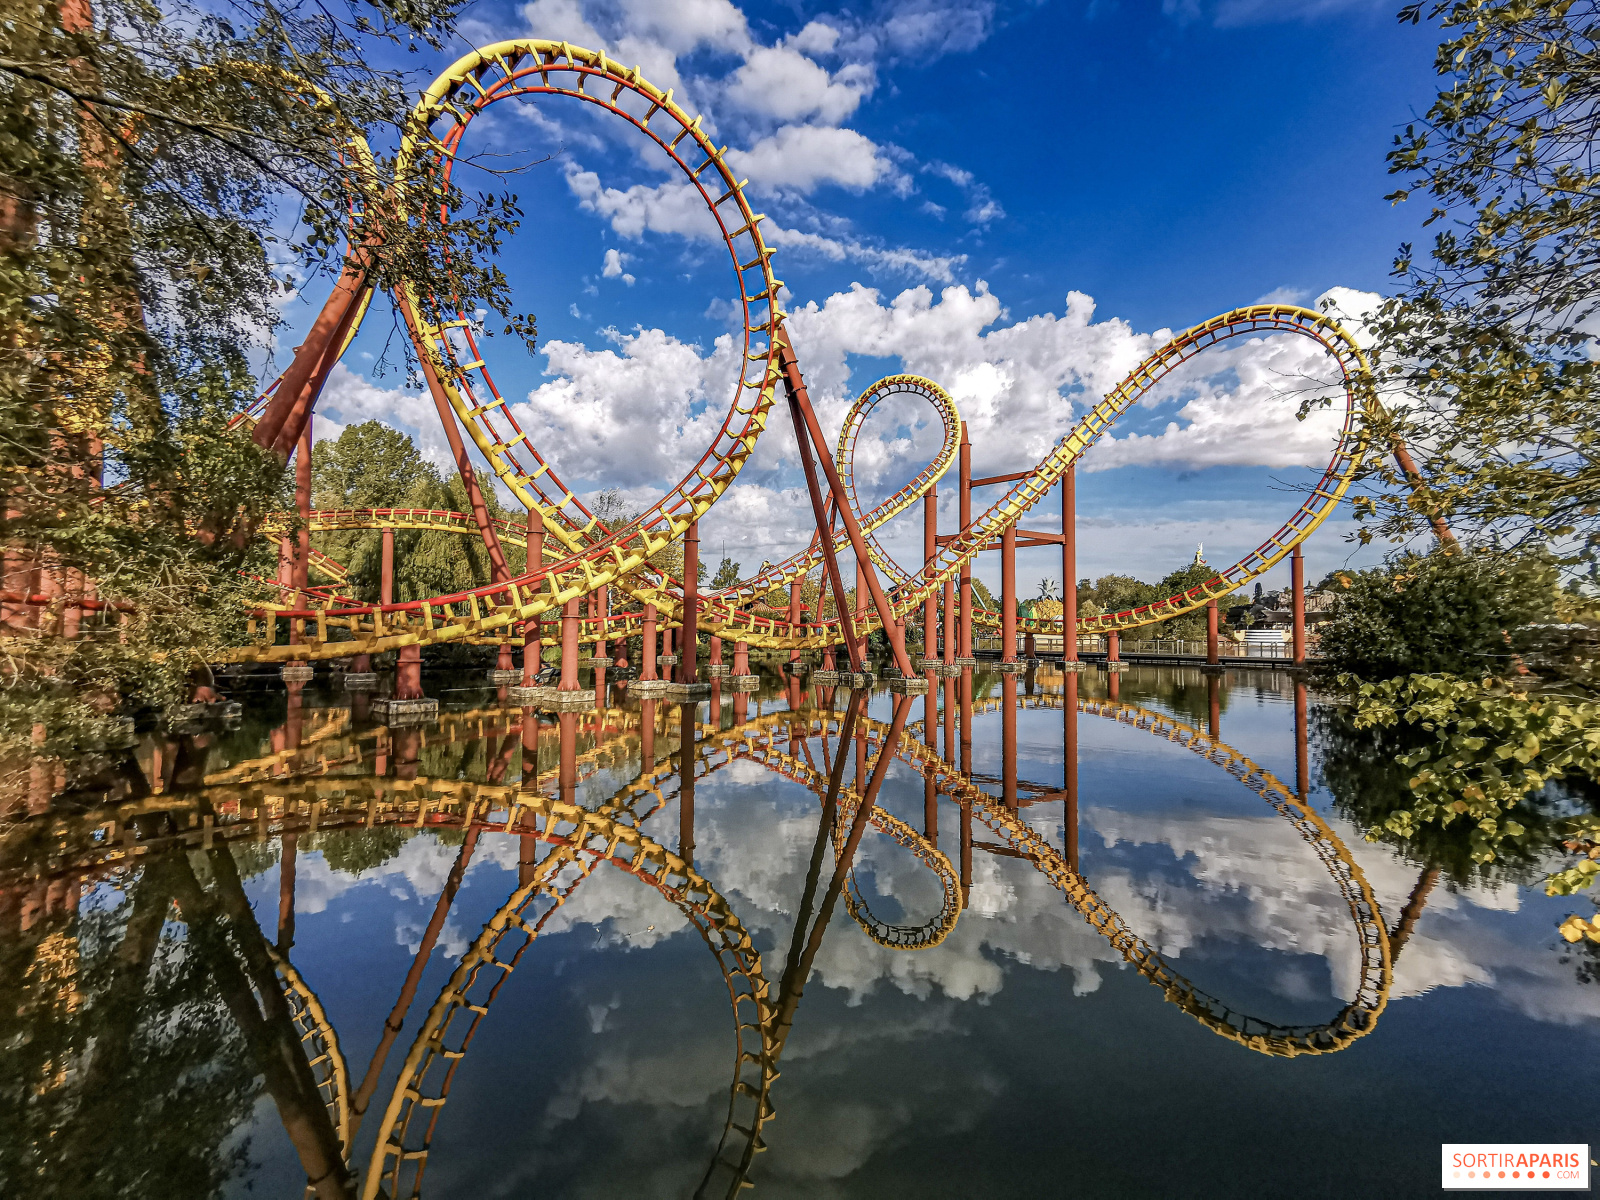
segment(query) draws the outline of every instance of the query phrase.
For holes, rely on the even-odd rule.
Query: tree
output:
[[[1594,165],[1596,104],[1600,102],[1600,5],[1596,0],[1438,0],[1406,5],[1400,20],[1436,19],[1447,35],[1434,60],[1445,85],[1421,121],[1407,127],[1388,155],[1389,170],[1405,180],[1390,197],[1396,203],[1425,194],[1433,206],[1424,224],[1444,222],[1424,256],[1403,245],[1394,266],[1405,288],[1383,307],[1376,324],[1379,379],[1391,416],[1376,432],[1409,443],[1418,469],[1413,477],[1387,459],[1376,466],[1378,492],[1358,501],[1358,512],[1370,521],[1366,533],[1402,540],[1427,529],[1432,516],[1514,544],[1557,547],[1569,567],[1593,580],[1600,560],[1600,365],[1588,327],[1600,301],[1600,177]]]
[[[346,262],[351,212],[359,212],[367,277],[382,291],[405,279],[427,279],[423,308],[495,312],[512,332],[530,335],[532,321],[515,313],[491,251],[518,220],[514,196],[467,194],[443,181],[429,133],[408,124],[417,79],[379,66],[393,48],[450,39],[455,0],[283,8],[256,0],[218,9],[138,0],[18,0],[0,27],[0,484],[5,491],[6,591],[25,597],[5,602],[0,622],[26,634],[14,652],[0,724],[0,751],[55,752],[116,735],[116,711],[186,701],[191,670],[243,633],[240,567],[271,573],[269,548],[253,537],[264,513],[287,506],[279,463],[225,426],[258,392],[251,360],[280,323],[284,291],[337,274]],[[393,150],[407,134],[423,148],[402,176]]]
[[[721,590],[735,585],[741,580],[742,576],[741,564],[724,555],[710,584],[712,590]]]
[[[1476,679],[1512,674],[1531,625],[1548,620],[1556,604],[1556,570],[1547,557],[1483,551],[1463,553],[1441,549],[1427,555],[1399,554],[1382,567],[1342,574],[1331,618],[1321,626],[1319,646],[1323,669],[1332,674],[1347,673],[1365,679],[1384,679],[1413,674],[1448,673]]]

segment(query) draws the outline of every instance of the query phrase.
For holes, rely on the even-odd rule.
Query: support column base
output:
[[[1111,672],[1122,672],[1128,670],[1129,664],[1121,661],[1111,661],[1104,664],[1105,668]]]
[[[166,722],[169,727],[187,723],[212,720],[225,721],[239,718],[242,713],[242,703],[237,701],[224,700],[210,703],[200,702],[176,705],[167,712]]]
[[[580,665],[591,667],[610,667],[614,660],[609,656],[595,656],[579,659]]]
[[[520,684],[522,677],[522,669],[507,669],[491,668],[486,673],[487,681],[496,686],[506,686]]]
[[[798,675],[805,674],[811,671],[811,664],[802,659],[800,660],[791,660],[787,661],[782,664],[784,670],[791,674]]]
[[[658,666],[676,666],[680,661],[681,656],[673,654],[671,655],[657,655],[656,662]]]
[[[286,663],[280,670],[280,675],[284,682],[308,682],[314,677],[314,669],[310,662],[304,663]]]
[[[521,707],[530,707],[536,704],[541,694],[549,689],[538,686],[515,686],[510,688],[508,698],[511,704]]]
[[[594,708],[597,693],[592,689],[585,689],[564,691],[551,687],[537,689],[540,694],[532,706],[545,711],[563,712],[584,710]]]
[[[1060,665],[1060,669],[1065,673],[1081,673],[1085,668],[1085,663],[1080,660],[1071,660],[1069,661],[1063,661]]]
[[[734,675],[729,678],[734,691],[750,691],[757,690],[760,684],[760,676],[752,674]]]
[[[392,697],[380,697],[371,702],[370,711],[372,716],[392,725],[426,723],[435,720],[439,714],[440,702],[435,698],[396,699]]]
[[[711,693],[711,685],[706,682],[683,683],[679,682],[669,682],[662,693],[665,699],[677,701],[694,700],[709,697]]]
[[[810,673],[811,682],[824,685],[835,685],[841,681],[841,673],[837,671],[818,670]]]
[[[1012,674],[1023,673],[1027,669],[1026,663],[1016,660],[1010,661],[1002,661],[997,666],[999,671],[1004,674]]]
[[[922,695],[928,693],[930,686],[929,681],[924,677],[901,677],[888,681],[887,687],[891,693],[903,695]]]
[[[1206,663],[1208,664],[1202,664],[1200,668],[1203,674],[1210,675],[1221,675],[1225,673],[1227,668],[1220,664]]]
[[[708,678],[723,678],[731,675],[732,671],[730,667],[724,664],[709,664],[706,668],[706,673]]]
[[[853,673],[849,672],[839,672],[838,677],[838,682],[853,689],[871,687],[875,681],[875,675],[870,672]]]
[[[977,657],[967,656],[959,656],[954,659],[954,665],[961,667],[976,667],[978,663]]]
[[[346,673],[344,677],[344,689],[348,692],[358,692],[374,690],[378,687],[378,674],[374,672],[360,672],[356,673]]]

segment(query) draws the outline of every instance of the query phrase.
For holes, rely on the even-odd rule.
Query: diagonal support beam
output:
[[[796,357],[783,331],[779,349],[779,360],[797,425],[797,435],[803,448],[806,432],[815,446],[838,513],[843,522],[864,581],[895,655],[896,664],[904,678],[914,675],[905,649],[903,635],[872,564],[859,523],[849,506],[847,496],[809,400]],[[835,594],[843,594],[834,563]],[[823,544],[831,557],[831,538],[824,537]],[[861,670],[853,652],[852,659],[854,669]],[[818,521],[822,525],[822,514],[819,510]],[[813,508],[818,506],[813,492]]]

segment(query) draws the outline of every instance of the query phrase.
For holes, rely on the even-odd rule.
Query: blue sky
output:
[[[461,32],[472,43],[532,34],[608,49],[708,118],[768,219],[796,344],[826,429],[836,431],[850,398],[877,377],[902,368],[930,375],[954,393],[972,427],[979,473],[1030,467],[1090,403],[1175,330],[1266,297],[1307,303],[1335,288],[1347,312],[1392,287],[1388,264],[1422,214],[1388,205],[1383,156],[1395,131],[1433,99],[1434,30],[1396,25],[1393,0],[1189,0],[1051,3],[897,0],[855,8],[704,0],[537,0],[520,6],[481,3],[468,8]],[[696,460],[732,397],[717,339],[731,327],[727,258],[675,201],[673,178],[617,121],[599,121],[570,103],[509,101],[473,125],[471,146],[502,166],[553,156],[499,182],[520,196],[527,220],[502,257],[522,304],[539,316],[539,354],[491,338],[490,365],[541,449],[580,494],[615,485],[642,508]],[[1321,369],[1305,347],[1267,343],[1207,356],[1149,407],[1131,411],[1080,474],[1080,577],[1120,570],[1152,579],[1191,556],[1198,540],[1218,567],[1246,553],[1285,518],[1331,446],[1325,423],[1293,421],[1299,375]],[[704,554],[728,553],[751,568],[808,537],[789,435],[775,422],[736,488],[703,523]],[[431,404],[377,364],[392,323],[376,311],[319,408],[321,436],[368,417],[390,420],[442,455]],[[895,490],[928,460],[937,434],[908,403],[868,425],[858,472],[867,501]],[[1352,551],[1334,520],[1307,547],[1311,575],[1377,554]],[[1057,556],[1034,550],[1018,564],[1024,592],[1060,570]],[[906,522],[886,539],[909,563],[920,545],[920,524]],[[311,287],[288,314],[297,333],[322,297]],[[999,563],[980,560],[979,574],[996,585]],[[1025,523],[1051,528],[1055,505]]]

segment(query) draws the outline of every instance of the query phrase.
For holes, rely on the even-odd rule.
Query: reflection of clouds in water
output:
[[[408,838],[395,857],[377,866],[363,870],[360,876],[330,868],[320,852],[301,853],[296,856],[295,885],[295,909],[298,914],[319,914],[350,890],[369,885],[381,887],[396,899],[407,901],[434,897],[441,891],[458,855],[459,845],[446,845],[433,836],[424,834]]]

